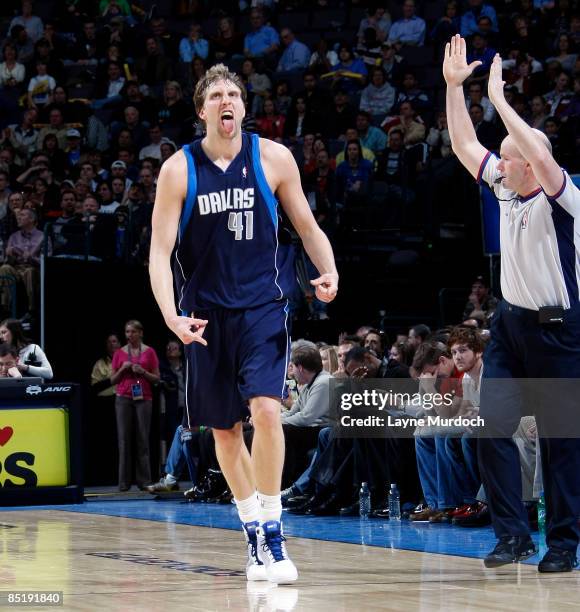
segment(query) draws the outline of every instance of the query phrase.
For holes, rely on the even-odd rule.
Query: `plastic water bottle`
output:
[[[396,484],[391,484],[390,491],[388,496],[389,508],[389,516],[390,520],[401,520],[400,494]]]
[[[371,506],[371,495],[368,486],[367,482],[363,482],[359,494],[359,513],[361,518],[368,518],[370,512]]]
[[[544,492],[542,491],[539,497],[537,509],[538,517],[538,528],[541,542],[545,540],[546,530],[545,532],[546,524],[546,512]]]

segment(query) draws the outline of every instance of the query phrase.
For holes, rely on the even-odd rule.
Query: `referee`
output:
[[[580,219],[580,193],[552,156],[550,143],[544,134],[528,126],[506,102],[503,91],[501,58],[496,54],[490,71],[488,94],[509,133],[502,143],[499,160],[478,142],[465,105],[463,83],[481,62],[466,63],[466,42],[457,34],[446,46],[443,71],[447,84],[447,116],[453,150],[461,162],[478,181],[484,181],[492,188],[500,203],[501,285],[503,298],[492,320],[491,341],[485,353],[480,414],[485,421],[485,436],[478,439],[478,458],[498,544],[484,560],[485,567],[494,567],[523,560],[537,552],[530,537],[526,511],[522,503],[520,467],[517,448],[511,437],[526,409],[535,411],[539,430],[546,506],[547,553],[537,567],[540,572],[569,572],[577,565],[576,552],[580,536],[578,521],[580,514],[580,438],[573,433],[575,414],[567,411],[574,399],[570,393],[554,393],[546,411],[546,386],[537,385],[533,404],[525,401],[523,386],[516,379],[544,379],[580,378],[580,309],[578,280],[580,276],[580,234],[575,233],[575,222]]]

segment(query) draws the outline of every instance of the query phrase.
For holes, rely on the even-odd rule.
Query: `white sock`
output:
[[[244,524],[246,523],[259,521],[260,517],[260,511],[258,499],[255,493],[244,500],[234,500],[237,508],[240,519]]]
[[[262,523],[270,521],[276,521],[280,523],[282,511],[281,496],[280,494],[272,496],[263,494],[259,492],[257,494],[260,505],[260,522]]]
[[[173,475],[168,473],[168,474],[165,475],[165,480],[166,484],[171,485],[175,484],[177,481],[177,480]]]

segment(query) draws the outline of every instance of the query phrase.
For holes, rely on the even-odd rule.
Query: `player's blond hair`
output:
[[[228,67],[221,63],[215,65],[208,69],[202,78],[198,82],[195,88],[193,99],[196,112],[198,116],[204,104],[209,88],[217,82],[222,81],[230,82],[240,89],[243,101],[245,106],[247,99],[247,94],[246,89],[239,75],[230,71]]]

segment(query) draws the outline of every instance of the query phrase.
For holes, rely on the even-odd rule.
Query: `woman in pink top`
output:
[[[131,320],[125,324],[126,345],[113,354],[111,384],[116,386],[116,413],[119,453],[119,491],[128,491],[132,483],[133,464],[132,441],[134,429],[137,447],[136,468],[135,472],[137,486],[142,490],[151,483],[149,448],[149,442],[152,407],[152,385],[158,383],[160,378],[158,358],[154,349],[142,343],[143,327],[139,321]]]

